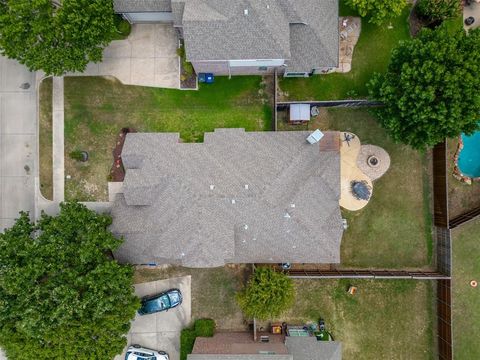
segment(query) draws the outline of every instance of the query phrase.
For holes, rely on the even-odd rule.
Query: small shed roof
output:
[[[290,106],[290,121],[294,122],[297,121],[309,121],[310,119],[310,105],[308,104],[293,104],[291,105]]]

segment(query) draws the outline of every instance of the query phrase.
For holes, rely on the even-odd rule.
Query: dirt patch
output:
[[[470,185],[460,181],[453,176],[454,172],[455,162],[454,158],[458,148],[459,140],[458,138],[454,139],[449,139],[447,143],[448,151],[447,149],[448,183],[449,209],[449,215],[451,219],[464,213],[480,206],[480,182],[474,182]]]
[[[40,162],[39,166],[40,178],[40,189],[42,196],[49,200],[53,200],[53,130],[52,126],[53,122],[52,107],[52,90],[53,92],[52,78],[46,78],[41,82],[39,92],[39,156]]]

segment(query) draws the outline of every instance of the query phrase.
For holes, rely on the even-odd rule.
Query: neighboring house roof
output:
[[[177,133],[136,133],[127,135],[122,155],[126,173],[122,194],[118,194],[112,210],[113,222],[111,229],[115,234],[124,236],[125,242],[115,254],[119,260],[132,263],[175,263],[190,267],[204,267],[221,266],[227,263],[291,262],[308,263],[340,263],[340,246],[343,229],[339,205],[340,189],[340,151],[321,151],[321,144],[310,145],[305,140],[310,132],[246,132],[242,129],[218,129],[204,135],[204,143],[180,143]],[[325,139],[338,138],[338,132],[325,132]]]
[[[186,2],[182,20],[188,61],[251,59],[288,59],[289,71],[309,71],[314,68],[338,66],[338,0],[241,0],[235,1],[213,0],[172,0]]]
[[[172,11],[171,0],[114,0],[114,11],[117,13],[140,12],[168,12]]]
[[[317,341],[315,337],[286,337],[286,344],[289,354],[292,354],[294,360],[342,360],[342,355],[341,342],[335,341]]]
[[[229,355],[215,354],[217,355],[203,354],[190,354],[187,356],[187,360],[295,360],[291,355],[279,355],[257,354],[247,354]]]

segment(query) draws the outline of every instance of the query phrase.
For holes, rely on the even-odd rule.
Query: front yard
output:
[[[430,186],[429,179],[430,167],[429,156],[418,152],[405,145],[394,143],[369,112],[364,109],[340,108],[322,108],[318,117],[308,125],[287,125],[279,119],[278,130],[303,130],[312,129],[347,131],[352,132],[358,136],[362,144],[378,145],[387,151],[391,159],[391,165],[386,174],[374,182],[372,199],[364,209],[354,212],[343,210],[343,216],[348,220],[348,228],[342,237],[341,266],[345,268],[359,267],[364,268],[394,268],[398,269],[417,268],[426,268],[431,264],[433,248],[430,202]]]
[[[452,283],[453,289],[452,293],[453,301],[453,333],[454,337],[453,341],[455,358],[460,359],[480,359],[480,347],[477,342],[480,337],[480,289],[471,287],[469,281],[474,280],[480,283],[480,264],[479,260],[480,250],[480,218],[475,221],[464,225],[453,231],[453,278]]]
[[[130,127],[143,132],[179,132],[182,139],[187,142],[203,141],[203,133],[218,128],[242,127],[249,131],[269,130],[272,126],[271,112],[262,78],[256,77],[216,78],[215,84],[202,87],[200,91],[185,91],[123,85],[114,79],[98,77],[66,77],[65,82],[65,174],[67,178],[65,186],[65,200],[98,201],[108,201],[107,186],[108,176],[113,160],[112,153],[118,132],[125,127]],[[69,154],[75,150],[84,150],[89,152],[89,160],[85,163],[70,159]]]
[[[409,33],[408,16],[411,8],[407,7],[400,16],[381,26],[376,26],[363,19],[362,20],[360,37],[353,53],[352,71],[345,73],[337,73],[314,76],[310,78],[282,78],[279,86],[289,100],[327,100],[366,97],[367,93],[366,85],[373,73],[386,71],[389,62],[392,49],[402,40],[406,40],[410,37]],[[341,3],[340,15],[347,16],[358,16]]]

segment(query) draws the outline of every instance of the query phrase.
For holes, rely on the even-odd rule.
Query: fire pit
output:
[[[374,155],[370,155],[367,160],[367,164],[371,167],[378,167],[379,163],[379,162],[378,158]]]
[[[465,19],[465,25],[469,26],[473,24],[475,22],[475,18],[471,16]]]

